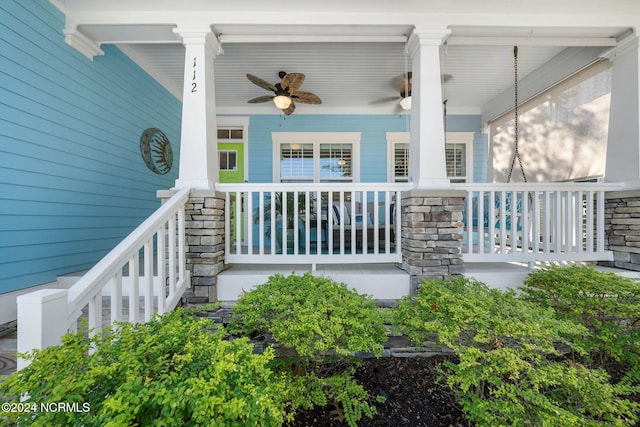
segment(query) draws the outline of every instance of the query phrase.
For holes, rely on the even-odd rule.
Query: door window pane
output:
[[[237,153],[234,149],[233,151],[227,150],[219,151],[219,167],[220,171],[233,171],[237,170]]]

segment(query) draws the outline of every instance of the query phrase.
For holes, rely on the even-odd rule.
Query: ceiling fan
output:
[[[399,94],[399,96],[394,96],[380,99],[372,103],[375,104],[400,100],[399,105],[402,110],[411,110],[412,71],[406,73],[393,79],[392,86]],[[452,79],[452,76],[448,74],[441,74],[441,80],[443,84]]]
[[[287,73],[281,70],[278,75],[282,81],[274,85],[258,77],[251,74],[246,75],[251,82],[260,87],[274,93],[274,95],[266,95],[254,98],[246,102],[249,103],[264,103],[272,100],[277,108],[281,109],[285,115],[291,115],[295,110],[295,102],[307,104],[321,104],[321,99],[315,94],[298,90],[304,81],[305,75],[301,73]]]

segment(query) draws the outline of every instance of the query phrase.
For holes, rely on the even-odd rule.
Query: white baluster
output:
[[[110,307],[111,315],[111,324],[118,322],[122,320],[122,274],[119,270],[114,277],[112,277],[110,281],[111,285]],[[137,272],[132,271],[131,265],[129,263],[129,278],[131,279],[133,275],[137,274]]]
[[[129,321],[135,323],[139,322],[139,271],[140,265],[139,256],[139,252],[136,252],[134,256],[129,260],[130,272],[129,304]]]
[[[147,241],[144,245],[144,281],[145,297],[144,295],[145,319],[146,322],[150,321],[153,315],[153,280],[152,259],[153,255],[151,242]],[[170,255],[168,259],[172,259]],[[169,234],[169,239],[172,237]]]

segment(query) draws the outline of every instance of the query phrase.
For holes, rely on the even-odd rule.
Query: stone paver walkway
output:
[[[17,335],[18,332],[14,331],[7,334],[0,336],[0,376],[8,375],[16,370]]]

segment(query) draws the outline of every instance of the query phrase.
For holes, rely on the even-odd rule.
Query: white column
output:
[[[607,52],[605,56],[613,62],[610,112],[605,175],[605,181],[610,182],[625,182],[631,185],[640,184],[640,87],[639,82],[640,60],[638,36],[633,35],[624,39],[613,49]]]
[[[416,188],[431,187],[448,187],[450,183],[446,173],[445,146],[441,81],[440,58],[440,46],[451,31],[443,28],[415,28],[408,42],[409,53],[412,59],[412,92],[409,164],[409,178]]]
[[[209,27],[202,29],[179,28],[173,29],[182,39],[185,49],[185,62],[179,172],[179,176],[175,183],[175,188],[188,188],[211,189],[218,180],[217,133],[215,104],[214,57],[223,52],[221,46]]]

